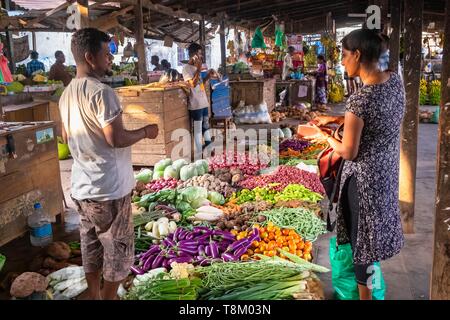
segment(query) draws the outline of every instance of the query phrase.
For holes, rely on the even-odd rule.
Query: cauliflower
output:
[[[189,278],[192,273],[194,272],[195,268],[192,264],[184,263],[180,263],[172,262],[171,267],[170,276],[175,279],[184,279]]]

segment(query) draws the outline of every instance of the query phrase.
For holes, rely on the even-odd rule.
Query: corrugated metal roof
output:
[[[26,9],[31,10],[52,9],[60,5],[65,2],[67,1],[64,0],[13,0],[14,3]]]

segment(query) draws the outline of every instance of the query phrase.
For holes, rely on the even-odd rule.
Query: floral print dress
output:
[[[353,260],[355,264],[367,264],[386,259],[398,254],[404,243],[400,214],[399,201],[399,168],[400,146],[400,132],[405,106],[405,99],[404,88],[400,78],[397,74],[391,73],[389,81],[379,84],[363,86],[361,90],[350,97],[346,106],[346,112],[351,112],[364,121],[361,139],[357,158],[352,161],[345,161],[340,184],[341,190],[337,208],[337,240],[339,244],[349,243],[349,232],[346,228],[343,216],[342,195],[342,189],[347,179],[354,175],[356,176],[360,213],[358,221],[356,246],[353,250]]]

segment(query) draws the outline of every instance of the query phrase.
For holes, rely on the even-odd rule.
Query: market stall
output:
[[[53,122],[29,122],[25,123],[9,122],[0,122],[0,185],[5,186],[0,194],[0,246],[27,232],[28,228],[26,220],[34,203],[38,200],[53,217],[63,213],[63,198],[55,133],[56,127]]]

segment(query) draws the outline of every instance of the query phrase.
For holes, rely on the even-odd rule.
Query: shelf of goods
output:
[[[115,89],[123,108],[123,122],[126,129],[131,130],[137,129],[149,124],[157,124],[159,131],[156,139],[145,139],[132,146],[132,161],[133,165],[153,166],[160,160],[170,157],[177,158],[177,155],[171,155],[173,148],[182,141],[189,141],[189,136],[183,136],[176,141],[172,141],[172,133],[177,129],[185,129],[187,135],[190,130],[190,121],[187,107],[188,99],[185,91],[181,86],[173,85],[165,87],[131,86]]]
[[[275,106],[275,79],[263,79],[261,80],[250,80],[230,81],[231,93],[231,105],[234,107],[238,106],[240,101],[244,101],[246,105],[252,105],[256,106],[266,101],[269,112],[273,110]]]
[[[53,216],[63,213],[63,204],[60,172],[55,131],[56,127],[54,122],[34,122],[30,123],[0,122],[0,186],[7,186],[0,193],[0,246],[14,239],[27,231],[27,216],[32,213],[34,202],[39,201],[45,209]],[[16,154],[15,158],[11,156],[11,150]]]
[[[56,128],[56,135],[61,137],[62,127],[62,123],[58,106],[58,102],[54,100],[47,94],[27,93],[21,93],[0,98],[0,111],[3,121],[11,122],[40,121],[51,121],[55,122]]]

